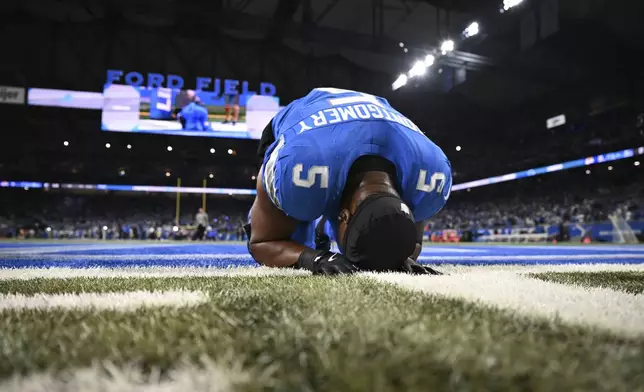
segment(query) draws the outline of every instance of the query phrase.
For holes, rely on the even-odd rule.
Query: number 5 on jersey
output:
[[[442,193],[446,184],[447,180],[445,173],[441,172],[436,172],[431,175],[430,180],[428,185],[427,182],[427,170],[420,170],[417,186],[417,190],[429,193],[435,190],[439,193]],[[451,192],[451,185],[446,196],[443,199],[447,200]]]
[[[320,188],[328,188],[329,180],[329,166],[313,166],[308,170],[306,178],[302,179],[303,164],[298,164],[293,167],[292,180],[295,185],[299,187],[310,188],[315,185],[315,184],[319,175],[320,181]]]

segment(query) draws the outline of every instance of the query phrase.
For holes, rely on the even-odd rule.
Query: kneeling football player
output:
[[[257,181],[257,196],[250,212],[250,223],[247,227],[249,252],[258,263],[274,267],[291,267],[311,270],[315,274],[344,274],[359,270],[376,271],[400,271],[423,274],[434,274],[438,272],[416,262],[422,247],[423,230],[426,222],[444,206],[449,196],[452,183],[451,166],[443,151],[423,134],[414,123],[392,108],[384,98],[353,91],[330,88],[317,88],[306,96],[291,103],[275,116],[263,132],[258,152],[263,162]],[[320,229],[326,225],[330,226],[341,253],[330,252],[328,237]]]

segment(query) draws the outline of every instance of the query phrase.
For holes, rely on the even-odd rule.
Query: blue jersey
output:
[[[206,123],[208,120],[208,113],[207,109],[200,105],[194,102],[192,102],[183,108],[180,113],[181,117],[185,119],[185,124],[184,129],[186,130],[203,131],[207,130]]]
[[[339,215],[341,198],[349,170],[358,158],[365,155],[375,155],[389,160],[396,167],[396,184],[402,199],[411,209],[417,222],[425,220],[436,214],[444,205],[449,197],[452,184],[451,166],[443,151],[423,134],[415,124],[390,106],[386,99],[354,91],[331,88],[318,88],[311,91],[308,95],[289,104],[272,120],[275,141],[268,149],[264,158],[263,179],[265,189],[273,203],[287,215],[299,221],[310,222],[321,216],[334,220]]]

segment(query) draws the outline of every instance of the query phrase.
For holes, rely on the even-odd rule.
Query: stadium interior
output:
[[[3,18],[0,93],[0,390],[140,390],[150,383],[160,390],[217,390],[403,391],[440,390],[640,390],[644,384],[644,112],[644,1],[610,0],[112,0],[0,1]],[[444,268],[445,276],[401,277],[397,274],[368,274],[328,280],[258,266],[247,253],[245,232],[261,162],[256,135],[277,111],[319,86],[353,90],[385,98],[445,152],[452,165],[453,185],[447,205],[426,224],[420,262]],[[206,77],[209,89],[227,91],[208,96],[206,129],[188,129],[178,95],[181,89],[197,90]],[[132,110],[108,94],[110,85],[121,85],[137,98]],[[129,304],[144,315],[91,301],[107,293],[106,302]],[[106,120],[118,114],[134,124],[126,132]],[[197,235],[199,208],[209,214],[204,236]],[[152,108],[167,93],[172,95],[171,109]],[[185,84],[177,89],[169,85],[176,75]],[[44,297],[42,304],[28,305],[35,294]],[[491,295],[502,285],[508,292]],[[140,374],[126,372],[130,363]]]

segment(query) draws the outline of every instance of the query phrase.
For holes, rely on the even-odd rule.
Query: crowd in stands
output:
[[[601,188],[597,191],[583,194],[562,192],[557,195],[522,195],[509,198],[502,198],[492,201],[461,201],[457,198],[453,198],[441,212],[430,221],[429,230],[455,229],[459,230],[496,229],[515,227],[528,228],[551,226],[563,224],[581,224],[608,221],[610,215],[615,215],[627,221],[644,220],[644,184],[636,184],[625,188]]]
[[[181,216],[176,224],[175,195],[74,193],[48,192],[37,190],[3,190],[4,203],[0,203],[0,237],[45,238],[138,239],[191,239],[196,226],[195,215],[201,205],[201,195],[186,195],[181,198]],[[476,189],[471,192],[454,192],[447,206],[430,220],[427,231],[434,232],[448,229],[465,230],[524,228],[543,233],[549,227],[565,224],[583,224],[608,221],[612,215],[627,221],[644,221],[644,183],[632,182],[628,185],[596,187],[585,191],[578,189],[563,191],[553,183],[524,183],[522,191],[520,183],[501,186],[493,197]],[[208,198],[209,225],[206,231],[206,240],[245,240],[243,229],[253,198],[218,196]],[[544,189],[555,189],[549,193],[535,191]],[[493,192],[495,187],[488,187]]]
[[[7,191],[3,192],[6,202],[0,205],[0,237],[41,238],[135,239],[185,239],[190,238],[195,226],[195,215],[201,205],[201,197],[192,195],[184,196],[180,209],[179,225],[176,221],[175,199],[166,195],[70,194],[33,191]],[[214,240],[241,240],[244,236],[242,228],[252,200],[241,200],[230,197],[215,197],[209,199],[209,226],[205,237]]]

